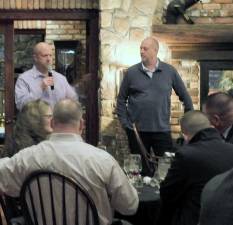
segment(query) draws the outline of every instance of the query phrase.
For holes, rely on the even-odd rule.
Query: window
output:
[[[54,42],[55,46],[55,63],[56,71],[57,71],[65,76],[70,84],[74,84],[76,82],[80,75],[80,61],[78,56],[80,56],[80,45],[78,41],[56,41]]]

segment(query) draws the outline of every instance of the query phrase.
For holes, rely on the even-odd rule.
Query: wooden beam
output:
[[[44,10],[0,10],[0,20],[91,20],[89,19],[94,18],[98,17],[98,10],[94,9],[60,9],[62,10],[56,9],[48,9]]]
[[[232,60],[233,58],[233,52],[232,50],[228,51],[221,51],[208,50],[204,51],[172,51],[171,54],[172,59],[179,59],[196,60]]]
[[[99,21],[98,17],[94,18],[93,18],[88,22],[87,27],[87,47],[88,67],[88,71],[92,77],[91,81],[89,94],[88,98],[87,109],[88,114],[86,115],[88,119],[87,118],[88,123],[86,125],[88,133],[86,134],[87,142],[96,145],[98,144],[99,132],[99,119],[98,100],[99,78],[98,80],[99,61],[99,57],[98,59],[99,53]]]
[[[14,62],[13,58],[14,50],[13,48],[14,44],[14,25],[12,20],[9,20],[4,22],[4,51],[5,59],[4,76],[5,84],[4,82],[5,90],[5,131],[6,137],[5,141],[7,139],[7,135],[11,134],[13,129],[14,111]]]
[[[183,43],[181,44],[190,43],[233,43],[233,25],[231,24],[208,24],[210,25],[202,24],[197,24],[191,25],[183,24],[167,25],[161,24],[163,25],[153,25],[152,32],[153,34],[159,41],[164,42],[168,44],[172,44]]]

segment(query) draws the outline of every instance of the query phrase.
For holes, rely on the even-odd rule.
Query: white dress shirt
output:
[[[96,204],[101,225],[108,225],[112,223],[113,214],[113,210],[117,210],[122,214],[133,214],[136,212],[138,205],[138,197],[137,192],[134,187],[130,184],[127,178],[117,162],[112,156],[105,151],[83,142],[80,136],[73,134],[62,133],[51,134],[50,139],[39,144],[22,150],[11,158],[0,159],[0,191],[11,196],[19,196],[21,186],[26,177],[32,172],[39,169],[48,170],[61,173],[78,181],[84,186]]]

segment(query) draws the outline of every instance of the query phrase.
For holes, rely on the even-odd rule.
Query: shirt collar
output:
[[[225,130],[222,134],[223,137],[226,138],[227,138],[228,135],[232,127],[231,125],[230,127],[229,127],[226,129]]]
[[[40,77],[45,77],[44,74],[43,74],[37,69],[35,65],[34,64],[32,68],[33,74],[34,79],[35,78]]]
[[[143,63],[142,61],[141,65],[142,63],[142,67],[143,71],[148,72],[152,72],[152,73],[156,71],[158,69],[159,65],[159,60],[158,58],[154,69],[152,70],[148,69]]]
[[[49,136],[49,140],[50,140],[54,141],[53,140],[57,141],[61,140],[62,141],[78,141],[83,142],[83,140],[81,136],[77,134],[73,133],[53,133]]]

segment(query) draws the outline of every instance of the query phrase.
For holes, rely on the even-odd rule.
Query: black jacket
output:
[[[160,192],[162,203],[162,207],[159,224],[164,225],[172,224],[173,225],[197,225],[199,216],[200,206],[200,195],[205,184],[213,177],[228,170],[233,167],[233,145],[224,142],[215,128],[207,128],[197,133],[188,144],[182,147],[177,153],[165,180],[161,185]]]
[[[200,217],[199,221],[200,225],[232,225],[233,219],[233,215],[232,211],[233,207],[233,171],[232,169],[211,179],[205,186],[202,193],[201,200],[201,208]]]

